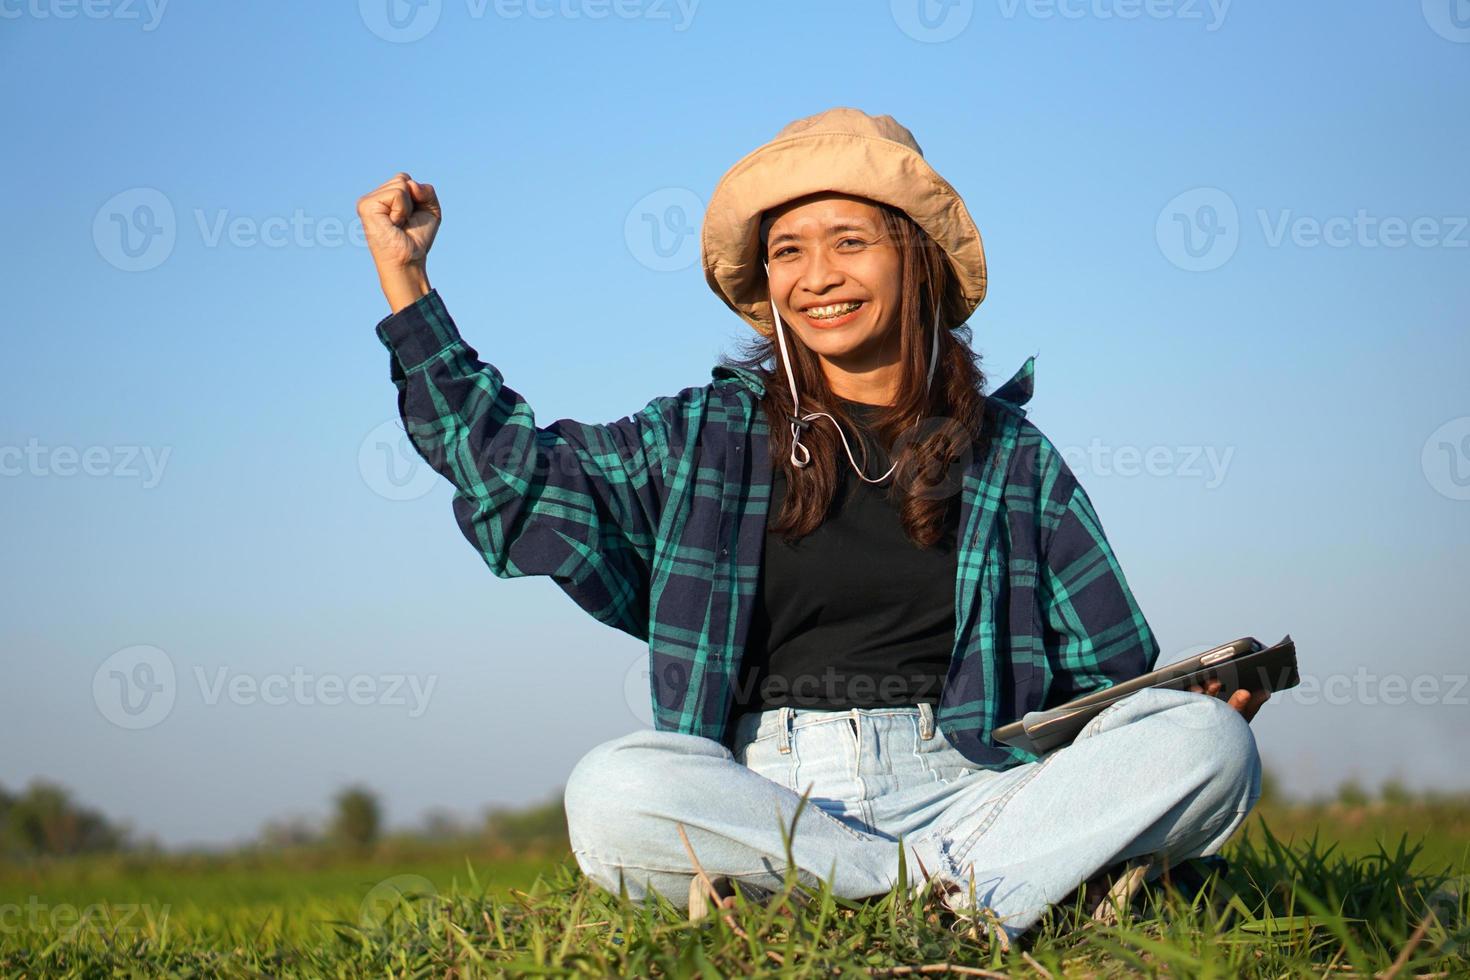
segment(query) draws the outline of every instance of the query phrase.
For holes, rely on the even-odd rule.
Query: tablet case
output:
[[[1294,643],[1289,635],[1268,648],[1252,637],[1244,637],[1151,672],[1093,692],[1051,709],[1029,712],[1020,719],[995,729],[994,739],[1039,755],[1071,742],[1097,713],[1136,691],[1152,687],[1182,690],[1219,678],[1222,685],[1219,697],[1226,698],[1237,689],[1282,691],[1300,683]]]

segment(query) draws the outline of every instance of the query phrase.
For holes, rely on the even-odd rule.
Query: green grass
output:
[[[22,868],[0,868],[0,950],[12,947],[16,934],[49,939],[68,934],[74,938],[107,931],[110,922],[122,935],[139,934],[165,935],[201,945],[234,945],[244,941],[273,944],[310,944],[330,935],[334,921],[355,921],[375,913],[370,903],[406,886],[425,887],[448,892],[469,881],[472,873],[493,884],[491,895],[530,887],[555,861],[543,854],[518,858],[465,856],[463,849],[419,848],[405,852],[398,848],[363,857],[333,853],[169,858],[91,858],[46,862]]]
[[[732,914],[693,924],[666,902],[634,903],[591,886],[568,857],[456,858],[430,850],[364,858],[91,859],[0,871],[0,976],[479,976],[483,975],[720,976],[760,972],[789,976],[922,976],[940,974],[1077,975],[1295,976],[1470,975],[1470,919],[1464,887],[1466,826],[1420,813],[1363,810],[1353,822],[1339,812],[1276,809],[1252,821],[1226,850],[1231,870],[1190,901],[1152,886],[1119,927],[1095,927],[1070,907],[1056,909],[1034,935],[1006,951],[988,939],[983,924],[942,910],[931,896],[841,900],[824,891],[806,897],[796,885],[763,904],[741,900]],[[27,901],[43,909],[92,909],[85,925],[26,914]],[[153,909],[121,922],[120,910],[139,905]],[[1342,840],[1328,843],[1328,833],[1342,829]]]
[[[1353,855],[1373,854],[1382,846],[1391,850],[1406,838],[1421,844],[1415,863],[1416,869],[1470,868],[1470,808],[1461,797],[1440,803],[1421,802],[1393,805],[1376,802],[1353,806],[1330,803],[1276,803],[1257,808],[1242,830],[1245,836],[1257,834],[1263,817],[1276,835],[1288,841],[1304,841],[1318,834],[1333,841],[1341,852]]]

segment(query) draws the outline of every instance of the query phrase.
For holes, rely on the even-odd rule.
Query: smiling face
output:
[[[786,325],[797,333],[802,343],[820,357],[832,388],[841,396],[869,402],[884,402],[896,387],[899,347],[898,327],[902,261],[898,247],[888,236],[880,207],[861,198],[826,192],[791,201],[769,213],[765,253],[772,296]]]

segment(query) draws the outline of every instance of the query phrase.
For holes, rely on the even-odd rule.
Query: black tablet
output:
[[[992,735],[999,741],[1040,755],[1069,743],[1100,710],[1139,690],[1154,687],[1184,690],[1219,678],[1222,686],[1217,696],[1225,699],[1238,690],[1279,692],[1300,683],[1294,643],[1289,635],[1268,648],[1252,637],[1241,638],[1145,674],[1090,693],[1059,706],[1042,711],[1029,712],[1020,719],[997,728]]]

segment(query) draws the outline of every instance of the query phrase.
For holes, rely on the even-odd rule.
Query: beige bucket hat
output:
[[[959,281],[968,317],[985,297],[987,277],[981,236],[960,195],[926,161],[911,132],[888,115],[873,116],[854,108],[838,107],[788,123],[774,138],[736,162],[717,183],[706,209],[701,233],[702,261],[707,281],[724,302],[760,333],[769,337],[775,330],[760,244],[760,221],[765,211],[817,191],[834,191],[865,197],[903,210],[943,249]]]

